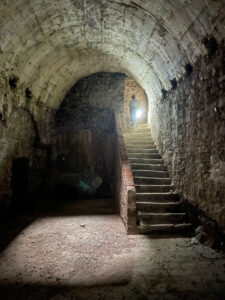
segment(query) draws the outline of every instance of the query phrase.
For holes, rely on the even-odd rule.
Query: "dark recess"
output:
[[[13,77],[9,79],[9,84],[11,88],[15,89],[17,86],[18,78],[17,77]]]
[[[163,99],[165,99],[167,95],[167,90],[163,89],[161,90]]]
[[[177,87],[177,82],[176,78],[172,78],[174,79],[170,80],[171,86],[172,86],[172,90],[175,90]]]
[[[186,72],[186,76],[190,76],[192,74],[193,70],[193,66],[189,63],[187,63],[185,67]]]
[[[202,42],[206,48],[208,52],[208,57],[211,58],[212,58],[214,54],[215,54],[219,47],[219,46],[216,39],[213,36],[209,38],[207,37],[205,37],[202,41]]]
[[[25,93],[25,95],[27,99],[31,99],[32,98],[32,94],[29,88],[26,88]]]

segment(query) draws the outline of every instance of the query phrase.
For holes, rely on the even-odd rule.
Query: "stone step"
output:
[[[126,149],[127,148],[137,149],[136,150],[136,152],[139,152],[139,150],[150,149],[156,149],[156,145],[155,147],[154,143],[140,144],[137,145],[128,143],[125,142]]]
[[[150,133],[144,132],[140,133],[124,133],[124,138],[127,139],[134,139],[132,140],[141,139],[151,139],[152,141],[152,135],[151,137]]]
[[[160,165],[158,164],[163,164],[164,160],[163,162],[163,159],[153,159],[137,158],[129,158],[131,164],[134,163],[151,164],[155,164]]]
[[[158,153],[128,153],[128,158],[140,158],[144,159],[142,158],[149,159],[161,159],[161,155]]]
[[[181,212],[181,201],[173,202],[156,202],[136,201],[137,210],[139,211],[152,212],[158,212],[156,213],[165,212]]]
[[[139,140],[141,141],[134,140],[124,139],[125,143],[127,147],[137,147],[137,149],[140,147],[144,148],[143,147],[149,148],[147,147],[151,146],[155,146],[155,145],[153,140]]]
[[[141,150],[158,150],[155,145],[151,144],[153,145],[132,145],[126,147],[129,149],[133,149],[137,151],[135,152],[139,152]]]
[[[133,177],[135,185],[136,184],[141,184],[145,185],[143,184],[154,185],[169,185],[171,183],[171,179],[169,178],[164,178],[148,177],[142,177],[138,176],[140,177]]]
[[[148,138],[152,139],[152,137],[150,133],[151,132],[124,132],[123,134],[125,138],[130,138],[134,139],[139,138]]]
[[[166,166],[162,164],[145,164],[135,163],[131,163],[131,166],[132,170],[150,170],[165,171],[167,170]]]
[[[130,148],[134,149],[135,148],[137,153],[138,152],[140,151],[138,150],[151,149],[156,149],[155,145],[152,143],[145,144],[141,144],[137,145],[128,143],[125,142],[125,144],[126,148]]]
[[[171,235],[179,234],[191,236],[193,235],[193,227],[191,223],[183,223],[181,224],[159,224],[151,225],[137,226],[137,227],[133,229],[133,234],[158,234],[161,236],[165,234],[173,234]]]
[[[138,215],[140,219],[140,225],[144,225],[161,224],[180,224],[185,223],[186,218],[186,214],[184,213],[156,213],[142,212],[138,212]]]
[[[141,153],[146,154],[151,153],[155,153],[159,154],[158,150],[154,147],[153,148],[145,149],[138,149],[135,147],[126,147],[127,151],[127,153]]]
[[[171,185],[153,185],[135,184],[136,192],[139,193],[168,193],[173,191],[173,186]]]
[[[192,224],[186,223],[186,214],[182,210],[181,202],[178,195],[173,193],[173,188],[167,169],[161,156],[152,139],[148,124],[144,124],[133,129],[128,129],[124,134],[124,139],[129,160],[131,165],[136,191],[136,203],[138,216],[139,226],[136,226],[136,233],[145,234],[149,233],[170,234],[184,233],[189,232],[192,228]]]
[[[139,138],[150,138],[152,139],[151,135],[149,131],[143,131],[141,132],[125,132],[124,135],[125,138],[130,138],[134,139]]]
[[[169,185],[170,186],[151,186],[148,188],[149,186],[139,186],[138,190],[152,189],[154,192],[146,192],[136,193],[136,199],[137,201],[146,202],[168,203],[173,202],[178,202],[179,200],[179,195],[174,193],[166,192],[164,191],[167,190],[173,190],[173,186]],[[156,188],[157,189],[160,189],[161,187],[161,190],[165,190],[162,192],[155,192]],[[137,187],[138,187],[137,185],[136,189],[137,191]]]
[[[148,177],[165,178],[169,178],[168,172],[163,171],[147,170],[132,170],[133,176],[134,177]]]
[[[149,130],[149,124],[147,123],[143,123],[145,124],[136,124],[135,128],[138,129],[148,128]]]
[[[148,128],[127,128],[124,132],[124,134],[129,133],[145,133],[150,134],[150,129]]]
[[[126,142],[125,138],[124,140],[126,145],[126,147],[130,148],[134,148],[138,150],[139,149],[156,149],[156,147],[154,143],[155,142],[131,142],[133,143]]]
[[[136,145],[145,143],[148,144],[154,144],[154,142],[151,138],[147,137],[141,137],[137,138],[124,138],[126,144],[130,143],[131,144]]]

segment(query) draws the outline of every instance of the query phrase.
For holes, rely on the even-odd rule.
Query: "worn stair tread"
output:
[[[154,179],[152,178],[157,179],[168,179],[168,177],[163,178],[165,177],[156,177],[142,176],[134,176],[134,178],[141,178],[146,179],[147,178]]]
[[[138,159],[161,159],[161,155],[158,153],[131,153],[127,152],[129,158]]]
[[[137,163],[131,163],[131,167],[132,165],[142,167],[143,166],[148,167],[152,167],[150,166],[154,167],[158,167],[156,166],[160,167],[163,165],[161,164],[156,165],[158,164],[151,164]],[[138,170],[150,170],[148,169],[135,169]]]
[[[134,128],[148,128],[149,126],[149,124],[147,123],[140,123],[136,124],[136,127]]]
[[[154,192],[156,193],[152,192],[148,192],[138,193],[138,192],[135,194],[143,194],[147,195],[154,194],[173,194],[174,196],[173,191],[173,186],[171,185],[165,185],[167,184],[163,185],[149,184],[135,184],[135,187],[154,187],[154,188],[158,187],[162,188],[163,187],[171,188],[171,193],[169,192]]]
[[[126,143],[135,143],[139,144],[140,142],[144,142],[146,144],[150,143],[154,143],[155,142],[151,139],[147,138],[130,138],[126,137],[124,138]]]
[[[155,145],[152,146],[148,145],[148,146],[144,148],[143,147],[139,148],[141,147],[138,148],[134,146],[128,146],[127,149],[138,150],[157,150],[158,152],[158,150]]]
[[[133,178],[135,185],[160,185],[160,186],[165,185],[169,185],[171,184],[171,180],[168,176],[167,178],[161,177],[163,178],[159,177],[133,177]]]
[[[150,129],[148,128],[146,123],[138,128],[145,128],[144,132],[136,127],[135,129],[128,129],[124,136],[125,145],[131,168],[136,191],[136,195],[137,215],[139,223],[136,227],[136,229],[132,228],[136,233],[143,234],[154,234],[158,235],[169,234],[189,234],[193,229],[192,224],[187,222],[187,216],[183,209],[179,196],[174,190],[168,171],[151,135]]]
[[[147,224],[151,225],[156,224],[177,224],[186,223],[186,214],[183,212],[154,212],[138,211],[138,215],[140,222],[141,225],[145,225]]]
[[[170,179],[170,178],[166,171],[162,171],[162,173],[158,173],[156,174],[157,171],[155,170],[146,170],[148,171],[144,170],[145,171],[141,172],[143,170],[132,170],[134,178],[142,178],[143,174],[144,175],[148,175],[148,177],[143,177],[144,178],[157,178],[166,179]]]
[[[136,169],[133,171],[138,171],[147,172],[152,171],[160,173],[164,173],[168,171],[156,170],[142,169]],[[154,164],[154,166],[155,166],[155,165]]]
[[[129,158],[130,161],[131,159],[131,163],[132,165],[132,160],[141,160],[145,162],[150,162],[148,163],[152,162],[154,164],[163,164],[164,163],[163,159],[153,159],[139,158]]]
[[[158,203],[169,203],[171,202],[175,203],[179,203],[180,199],[179,200],[179,195],[175,193],[166,191],[155,191],[153,188],[153,191],[147,191],[149,192],[143,191],[145,192],[141,191],[136,193],[136,202],[144,202],[149,203],[153,202]],[[165,188],[162,189],[165,190]]]
[[[125,139],[125,144],[126,144],[130,145],[126,147],[129,148],[136,148],[138,150],[142,148],[143,150],[143,148],[147,148],[156,147],[154,148],[158,150],[155,145],[153,141],[146,142],[145,140],[142,140],[142,144],[139,144],[140,147],[137,147],[139,146],[134,143],[135,142],[127,141]]]
[[[141,194],[142,192],[142,196],[147,197],[151,197],[150,196],[148,193],[171,193],[172,195],[174,187],[170,184],[155,184],[157,183],[151,184],[144,184],[138,183],[140,184],[135,183],[136,192],[139,194],[140,192]],[[161,197],[157,195],[156,195],[156,197]],[[144,196],[143,193],[146,193]],[[154,196],[152,195],[151,195],[152,198]]]
[[[153,154],[154,155],[155,154],[160,155],[159,152],[155,153],[156,152],[153,153],[149,152],[145,153],[141,152],[133,152],[129,154],[136,155],[149,155]],[[128,151],[127,150],[127,152],[128,152]]]
[[[162,164],[153,164],[137,163],[131,163],[131,166],[132,170],[154,170],[167,171],[167,168]]]
[[[137,151],[140,153],[144,153],[141,151],[147,151],[145,152],[152,151],[158,151],[158,153],[159,153],[158,149],[154,146],[146,148],[138,148],[138,149],[135,147],[126,147],[128,153],[128,151]],[[141,152],[139,152],[140,150]]]
[[[125,132],[124,135],[125,138],[134,138],[132,139],[144,137],[145,138],[151,138],[152,140],[152,137],[149,133],[145,132]]]
[[[186,216],[186,213],[180,212],[157,212],[159,213],[153,212],[155,213],[151,212],[148,212],[138,211],[138,215],[141,217],[146,216],[151,216],[149,217],[154,216]]]
[[[143,201],[137,200],[136,203],[140,205],[153,206],[153,205],[158,206],[168,206],[172,205],[170,206],[175,206],[175,207],[180,205],[183,202],[181,201],[175,201],[177,202],[173,201],[164,202],[148,201]]]
[[[166,178],[170,177],[167,175],[169,173],[166,171],[160,170],[156,170],[142,169],[135,169],[131,171],[136,172],[150,173],[153,172],[151,173],[155,173],[159,175],[161,174],[165,174],[166,172],[166,174],[168,177],[164,177],[165,178]],[[159,178],[164,178],[162,177]]]
[[[124,137],[124,138],[128,140],[132,140],[136,141],[138,138],[138,140],[141,139],[147,140],[151,140],[153,141],[152,137],[148,134],[143,134],[145,133],[140,134],[136,134],[132,133],[126,134],[125,132]]]
[[[169,184],[140,184],[142,183],[138,184],[139,183],[135,184],[135,187],[139,187],[143,188],[141,187],[148,188],[146,187],[153,188],[168,188],[168,189],[170,188],[171,189],[171,193],[169,192],[165,192],[166,193],[164,194],[168,193],[166,194],[173,194],[173,187],[174,189],[173,185]],[[152,192],[144,192],[141,194],[145,194],[145,195],[149,194],[150,196],[150,193],[154,193]],[[159,194],[160,192],[156,192],[155,193],[155,194]],[[137,191],[137,194],[140,194],[142,193],[139,193]],[[163,192],[160,193],[164,193],[164,192]]]
[[[156,201],[141,201],[136,200],[136,203],[137,211],[142,212],[162,213],[167,213],[171,212],[172,213],[179,212],[183,212],[183,210],[181,206],[182,201],[171,201],[171,200],[167,202],[162,200],[162,202]]]
[[[123,135],[125,139],[131,139],[135,141],[136,141],[137,137],[139,139],[143,138],[153,140],[152,136],[146,133],[127,133],[129,134],[124,133]]]
[[[138,149],[138,153],[137,150],[134,146],[134,148],[127,147],[127,152],[135,151],[137,152],[131,152],[133,153],[137,153],[141,154],[139,153],[144,154],[155,153],[159,154],[159,152],[156,148],[150,149]]]
[[[175,224],[171,223],[173,224],[153,224],[141,225],[144,226],[148,226],[153,228],[157,228],[157,227],[161,228],[166,227],[166,228],[173,227],[178,227],[176,228],[181,227],[188,227],[193,225],[190,223],[181,223]]]
[[[150,128],[151,127],[146,127],[144,128],[128,128],[127,127],[126,132],[144,132],[142,131],[147,132],[150,134],[151,134],[149,130]]]
[[[166,195],[164,196],[171,195],[178,196],[178,194],[177,193],[169,192],[144,192],[142,193],[136,193],[136,195],[149,195],[149,196],[153,195],[157,195],[161,196]],[[135,185],[136,186],[152,186],[150,187],[154,186],[154,187],[158,185]],[[170,185],[165,185],[164,186],[168,187],[172,187],[171,188],[174,186]],[[164,185],[160,185],[158,186],[163,187],[162,186]]]
[[[124,140],[126,147],[137,147],[137,149],[145,148],[147,147],[151,147],[155,146],[154,142],[152,141],[143,141],[139,142],[135,141],[135,142]]]
[[[179,223],[177,224],[151,224],[141,225],[137,226],[139,230],[139,232],[142,228],[144,232],[146,229],[147,231],[154,232],[162,232],[162,233],[170,231],[173,233],[174,231],[189,230],[193,228],[191,223]]]
[[[125,142],[128,144],[140,144],[138,143],[142,142],[147,146],[154,145],[154,141],[151,139],[146,138],[142,138],[136,139],[138,138],[133,139],[129,138],[125,138]]]

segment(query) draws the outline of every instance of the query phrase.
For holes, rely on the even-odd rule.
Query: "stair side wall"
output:
[[[119,208],[120,214],[122,221],[125,226],[127,233],[129,233],[131,227],[136,226],[136,196],[135,198],[136,193],[130,164],[128,158],[124,141],[122,128],[120,114],[116,114],[117,141],[117,164],[116,193],[117,201]]]
[[[222,230],[225,226],[225,119],[225,47],[222,43],[213,57],[204,56],[194,65],[192,74],[186,76],[179,80],[176,90],[168,92],[167,96],[156,102],[150,101],[150,127],[153,138],[169,169],[173,182],[181,196],[197,207],[201,209],[211,218],[216,220]]]

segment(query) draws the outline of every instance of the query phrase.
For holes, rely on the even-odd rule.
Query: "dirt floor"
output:
[[[140,300],[153,299],[225,299],[225,255],[213,251],[198,244],[191,238],[152,238],[148,236],[127,236],[123,224],[110,205],[110,200],[82,200],[81,202],[58,205],[52,203],[46,210],[33,213],[24,213],[19,216],[12,216],[5,221],[1,219],[0,262],[0,299],[30,299],[34,300],[91,299],[108,300],[136,299]]]

